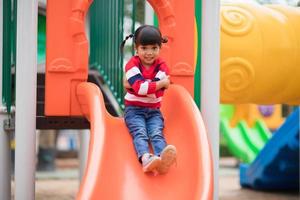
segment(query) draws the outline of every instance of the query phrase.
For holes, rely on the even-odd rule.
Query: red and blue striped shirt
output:
[[[128,62],[125,67],[125,72],[127,80],[131,86],[131,88],[127,90],[125,97],[125,106],[137,106],[153,108],[159,108],[161,104],[162,96],[163,98],[164,89],[159,89],[161,90],[156,91],[156,81],[160,80],[166,77],[169,73],[168,67],[164,61],[160,58],[156,59],[152,66],[148,68],[144,67],[141,62],[138,56],[133,56]]]

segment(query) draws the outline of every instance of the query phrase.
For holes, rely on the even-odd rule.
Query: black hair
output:
[[[168,41],[167,37],[163,37],[159,29],[154,26],[148,25],[143,25],[136,29],[136,30],[134,33],[127,36],[126,37],[123,41],[120,46],[121,52],[123,52],[123,49],[126,42],[129,38],[133,38],[133,40],[136,46],[141,45],[159,44],[160,48],[162,43],[167,43]]]

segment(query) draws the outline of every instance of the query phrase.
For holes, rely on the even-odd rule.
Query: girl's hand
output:
[[[170,83],[170,80],[168,75],[167,77],[166,77],[161,80],[163,83],[163,88],[167,89],[169,87]]]
[[[132,88],[125,76],[123,76],[123,84],[126,89],[131,89]]]
[[[170,83],[169,76],[166,77],[156,82],[156,91],[160,90],[161,89],[167,89],[169,87]]]

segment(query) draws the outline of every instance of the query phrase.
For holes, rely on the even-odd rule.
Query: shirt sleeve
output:
[[[168,76],[169,74],[169,70],[165,62],[164,61],[160,61],[162,62],[159,64],[158,70],[155,76],[154,81],[157,81],[162,79]]]
[[[143,76],[138,66],[139,66],[139,63],[134,60],[136,59],[132,58],[126,65],[125,68],[125,72],[126,78],[129,83],[136,94],[141,95],[143,95],[154,94],[156,89],[156,82],[147,81]]]
[[[154,81],[158,81],[168,76],[169,75],[169,71],[168,67],[164,61],[161,61],[160,65],[159,66],[158,71],[155,76]],[[155,96],[158,97],[163,96],[164,90],[166,88],[161,88],[163,89],[158,90],[155,92]]]

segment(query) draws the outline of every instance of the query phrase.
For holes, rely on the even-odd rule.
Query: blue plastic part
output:
[[[272,137],[269,141],[261,151],[256,158],[251,164],[244,164],[240,165],[240,183],[242,187],[249,187],[254,189],[263,190],[299,190],[299,134],[300,130],[299,108],[297,108],[286,120],[284,124],[274,133]]]

